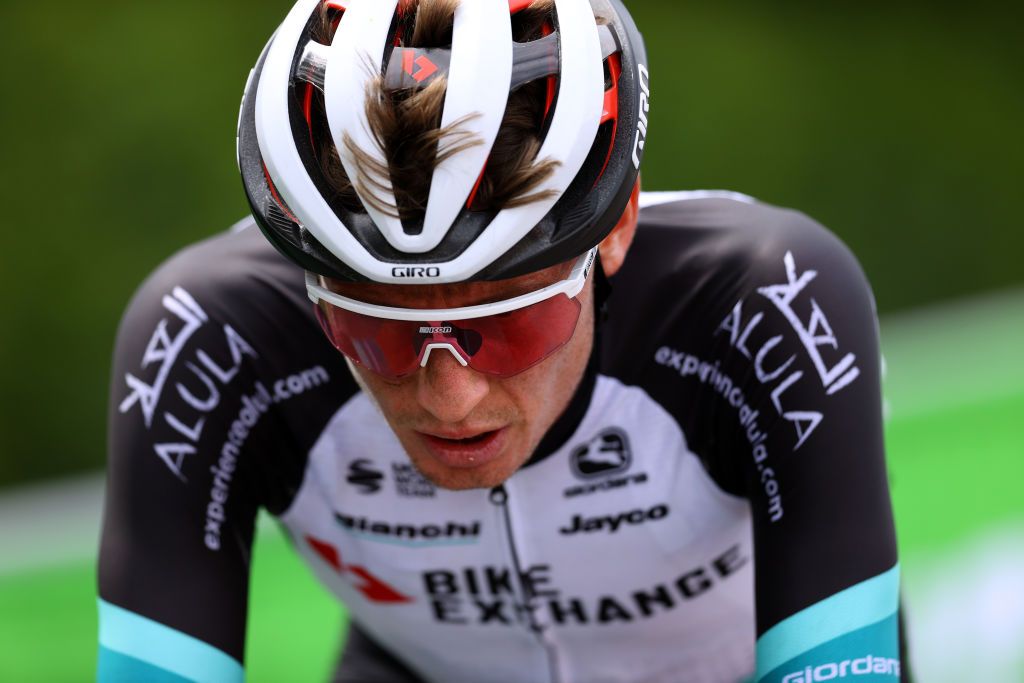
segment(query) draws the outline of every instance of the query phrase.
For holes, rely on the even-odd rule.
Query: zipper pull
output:
[[[501,506],[506,504],[508,498],[508,494],[503,484],[499,484],[490,490],[489,495],[489,500],[492,504]]]

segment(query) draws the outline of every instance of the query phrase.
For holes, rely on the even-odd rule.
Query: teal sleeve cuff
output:
[[[99,600],[100,646],[97,680],[101,683],[128,681],[154,681],[158,683],[178,683],[182,681],[194,681],[202,683],[242,683],[244,679],[243,667],[239,662],[220,650],[200,640],[118,606]]]
[[[898,681],[900,676],[898,629],[899,570],[897,565],[888,571],[842,591],[805,609],[781,622],[764,633],[757,641],[757,683],[810,683],[851,678],[858,683],[877,681]]]

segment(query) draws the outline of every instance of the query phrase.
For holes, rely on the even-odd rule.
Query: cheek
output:
[[[390,382],[356,365],[346,357],[346,362],[350,372],[361,389],[387,418],[411,399],[406,397],[414,397],[414,391],[408,388],[409,382]]]
[[[583,376],[593,345],[593,314],[588,299],[572,339],[557,352],[540,364],[504,382],[504,388],[514,398],[521,409],[532,417],[539,415],[550,418],[549,422],[553,423],[567,405]]]

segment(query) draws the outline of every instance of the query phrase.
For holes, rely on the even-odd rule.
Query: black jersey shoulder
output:
[[[602,336],[602,371],[643,389],[678,421],[691,448],[720,487],[750,500],[758,569],[758,632],[846,587],[888,570],[895,562],[895,544],[884,462],[877,321],[872,293],[861,268],[848,248],[824,227],[799,212],[734,198],[705,197],[666,202],[642,211],[636,239],[620,273],[613,278],[610,311]]]
[[[133,363],[140,381],[162,380],[152,395],[145,417],[147,422],[159,423],[158,417],[183,399],[179,382],[195,397],[208,379],[212,379],[215,392],[227,396],[253,391],[257,381],[271,393],[278,382],[284,381],[282,395],[296,393],[288,388],[288,380],[296,376],[310,378],[313,370],[330,379],[319,382],[317,400],[279,400],[274,412],[282,417],[276,428],[291,440],[294,452],[305,453],[334,411],[358,390],[340,356],[321,333],[305,291],[303,271],[280,256],[248,219],[231,230],[186,247],[157,268],[136,292],[122,320],[117,343],[112,401],[119,401],[131,387],[118,388],[118,377],[132,372]],[[230,410],[230,401],[218,401],[218,409]],[[264,501],[272,510],[286,501]],[[196,385],[194,393],[186,387]]]
[[[99,595],[108,602],[203,640],[241,661],[243,655],[250,554],[257,512],[261,507],[278,514],[290,506],[305,476],[308,452],[335,412],[357,391],[341,358],[321,334],[305,294],[302,272],[282,259],[254,228],[218,235],[181,251],[156,270],[137,291],[125,313],[117,336],[109,407],[107,491],[99,567]]]
[[[604,332],[602,371],[634,384],[647,361],[642,344],[655,345],[661,343],[672,328],[684,325],[691,333],[700,334],[707,325],[717,325],[736,302],[737,297],[783,273],[785,254],[796,250],[832,264],[841,263],[845,278],[871,297],[867,282],[849,249],[825,227],[799,211],[769,205],[737,193],[669,192],[641,210],[637,234],[621,270],[612,278],[613,292],[609,305],[611,323]]]

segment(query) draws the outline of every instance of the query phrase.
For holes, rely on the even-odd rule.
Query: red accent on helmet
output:
[[[311,84],[306,84],[305,90],[303,94],[303,113],[308,127],[312,128],[312,107],[314,86]]]
[[[265,164],[263,164],[263,170],[269,190],[274,201],[285,215],[297,225],[301,225],[301,221],[292,213],[280,196],[271,178],[268,170]]]
[[[404,17],[405,13],[409,11],[418,5],[419,0],[399,0],[397,8],[397,14],[400,19]]]
[[[315,87],[311,83],[306,85],[303,95],[303,112],[307,127],[311,147],[316,148],[316,143],[313,133],[312,118],[312,106]]]
[[[489,160],[489,156],[484,165],[467,199],[466,206],[467,209],[471,209],[473,203],[481,185],[486,171]]]
[[[514,14],[527,8],[532,5],[535,0],[509,0],[509,4],[510,14]]]
[[[557,91],[557,80],[555,76],[548,76],[546,79],[546,100],[544,114],[544,120],[546,121],[554,101]],[[549,22],[545,22],[542,27],[542,34],[545,38],[554,32],[554,26]]]
[[[611,84],[605,93],[603,111],[600,121],[602,125],[611,120],[613,128],[608,153],[598,178],[602,176],[610,161],[617,130],[619,93],[618,84],[622,70],[620,54],[611,54],[607,60],[610,74]]]
[[[435,73],[438,69],[437,65],[435,64],[424,54],[416,56],[414,50],[406,50],[403,53],[403,71],[419,83],[421,83]]]
[[[621,61],[619,54],[611,54],[607,61],[609,68],[611,84],[605,92],[603,109],[600,121],[602,123],[609,121],[617,121],[618,115],[618,82],[622,72]]]

